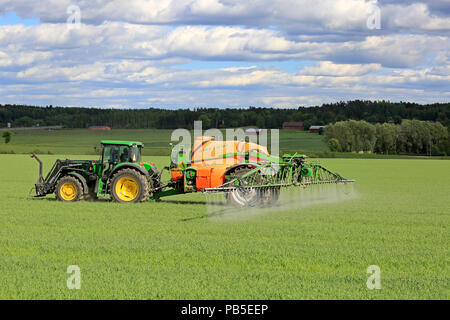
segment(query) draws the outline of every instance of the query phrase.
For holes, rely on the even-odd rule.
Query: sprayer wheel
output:
[[[280,193],[280,188],[278,187],[272,187],[261,191],[261,199],[260,199],[262,207],[263,206],[270,206],[274,205],[277,201],[279,197]]]
[[[229,204],[238,207],[252,207],[260,204],[261,194],[260,190],[252,189],[248,190],[248,189],[241,188],[230,192],[226,195],[228,205]],[[236,176],[242,176],[254,169],[244,167],[240,167],[234,172]]]

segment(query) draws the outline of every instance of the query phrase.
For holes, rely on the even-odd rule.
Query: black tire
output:
[[[59,179],[56,185],[55,192],[57,199],[61,201],[70,202],[74,202],[82,200],[84,196],[83,192],[83,188],[81,182],[76,178],[72,176],[64,176]]]
[[[259,205],[261,200],[261,194],[259,190],[253,189],[248,190],[244,189],[237,189],[226,194],[227,204],[237,207],[251,207]],[[241,176],[253,170],[253,168],[243,167],[235,169],[237,170],[233,173],[237,176]]]
[[[262,190],[261,191],[261,205],[264,207],[268,207],[272,206],[277,202],[279,197],[280,197],[280,188],[278,187],[271,187],[273,188],[269,188]]]
[[[146,176],[136,170],[128,168],[129,169],[123,169],[114,174],[111,180],[110,191],[111,199],[116,202],[128,203],[144,202],[148,200],[149,194],[149,182]],[[127,181],[132,185],[136,184],[137,190],[126,189],[128,188],[124,184],[123,180]],[[127,191],[132,190],[129,192]]]

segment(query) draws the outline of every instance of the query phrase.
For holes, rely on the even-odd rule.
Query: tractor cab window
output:
[[[102,176],[107,176],[110,171],[114,168],[115,164],[119,162],[120,158],[120,149],[118,145],[104,145],[103,149],[103,153]]]
[[[141,148],[137,146],[130,147],[125,145],[105,145],[103,153],[103,163],[106,168],[109,164],[114,164],[126,162],[141,162]]]
[[[128,146],[121,146],[120,149],[120,162],[129,162],[130,159],[129,148]]]
[[[141,162],[141,148],[136,146],[134,146],[130,148],[130,153],[131,151],[130,157],[130,161],[133,162]]]
[[[120,153],[119,146],[113,145],[106,145],[105,147],[104,145],[103,158],[103,162],[104,164],[113,163],[119,162]]]

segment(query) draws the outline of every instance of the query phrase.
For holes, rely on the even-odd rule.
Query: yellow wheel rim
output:
[[[76,186],[72,183],[71,182],[67,182],[63,184],[60,189],[60,196],[66,201],[70,201],[76,198],[77,192]]]
[[[134,200],[137,196],[139,191],[139,186],[137,182],[137,181],[132,178],[126,177],[124,177],[119,180],[116,184],[115,190],[118,197],[121,201],[130,201]]]

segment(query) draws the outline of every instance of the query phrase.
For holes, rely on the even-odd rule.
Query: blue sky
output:
[[[317,105],[324,103],[354,99],[429,102],[448,102],[450,82],[449,57],[450,5],[448,1],[432,1],[306,0],[256,0],[252,1],[220,0],[144,0],[55,1],[0,0],[0,103],[124,108],[169,107],[239,107],[254,106],[284,108]]]
[[[0,25],[9,25],[22,24],[28,26],[35,25],[39,25],[41,21],[37,18],[22,18],[19,16],[14,12],[9,12],[3,15],[0,15]]]

